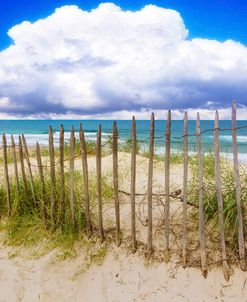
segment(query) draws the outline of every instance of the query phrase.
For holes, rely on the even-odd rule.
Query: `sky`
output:
[[[181,118],[186,109],[193,119],[199,109],[205,119],[212,118],[212,112],[216,109],[220,110],[222,118],[229,118],[231,102],[236,98],[239,108],[239,118],[246,119],[247,113],[247,4],[243,1],[224,0],[210,1],[190,1],[186,0],[174,1],[117,1],[110,3],[95,1],[24,1],[2,0],[0,4],[0,118],[130,118],[133,113],[139,118],[148,118],[153,110],[159,118],[165,117],[167,109],[172,109],[174,118]]]

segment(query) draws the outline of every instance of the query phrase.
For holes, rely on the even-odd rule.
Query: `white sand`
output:
[[[75,301],[82,302],[122,302],[145,301],[149,302],[172,301],[189,301],[193,302],[208,301],[226,301],[239,302],[247,300],[247,290],[246,273],[236,269],[228,284],[224,279],[221,270],[215,269],[210,272],[206,281],[202,276],[200,270],[193,268],[184,269],[162,263],[145,264],[143,258],[137,255],[127,255],[125,250],[116,248],[108,254],[101,266],[94,264],[84,273],[77,275],[84,263],[80,256],[73,260],[57,261],[55,251],[35,260],[30,260],[20,257],[8,258],[9,249],[1,247],[0,272],[0,301],[12,302],[16,301],[37,302],[35,301],[64,302]]]

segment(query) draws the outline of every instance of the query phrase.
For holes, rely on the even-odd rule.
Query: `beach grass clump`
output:
[[[226,239],[230,239],[235,238],[235,242],[237,239],[237,216],[236,193],[236,188],[234,172],[232,164],[227,160],[221,158],[221,173],[222,191],[223,205],[224,223]],[[213,231],[218,227],[218,212],[217,195],[215,181],[214,161],[214,157],[212,153],[208,153],[203,155],[203,166],[204,188],[203,200],[204,204],[205,220],[208,225],[209,223]],[[190,163],[192,171],[192,179],[189,188],[189,200],[198,207],[198,176],[197,157],[193,156],[190,160]],[[245,212],[247,196],[247,174],[242,172],[241,179],[241,184],[242,182],[241,191],[242,207],[244,215],[244,219],[246,222],[246,217]]]
[[[43,186],[39,176],[34,176],[33,180],[35,195],[35,201],[33,198],[31,188],[31,181],[27,178],[27,187],[25,188],[23,181],[19,178],[19,190],[17,190],[14,178],[10,177],[10,187],[11,209],[10,217],[7,213],[6,202],[7,194],[4,186],[0,186],[0,207],[1,222],[0,220],[1,229],[6,234],[5,239],[5,243],[13,246],[19,246],[30,247],[36,245],[42,241],[45,245],[53,248],[58,247],[64,250],[68,254],[73,255],[73,245],[86,234],[86,225],[83,177],[79,171],[75,171],[74,176],[74,205],[75,219],[71,222],[70,207],[70,187],[69,185],[70,173],[65,171],[65,184],[64,188],[65,196],[65,206],[63,212],[61,204],[61,193],[62,191],[59,172],[56,176],[55,209],[55,222],[53,219],[51,209],[51,182],[48,172],[45,176],[45,188],[43,197]],[[89,188],[92,228],[95,229],[98,222],[97,204],[98,200],[97,195],[97,186],[94,174],[89,174]],[[109,202],[113,197],[113,191],[112,186],[107,182],[107,175],[102,177],[102,195],[103,203]],[[44,201],[45,212],[41,209]]]

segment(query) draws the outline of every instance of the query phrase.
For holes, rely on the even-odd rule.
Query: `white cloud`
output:
[[[8,33],[13,40],[14,44],[0,53],[0,109],[3,115],[62,117],[67,116],[108,117],[127,118],[134,112],[141,117],[146,117],[153,109],[161,116],[166,108],[174,109],[174,116],[181,117],[181,109],[190,108],[191,112],[203,109],[205,116],[212,117],[211,108],[228,108],[234,97],[244,106],[241,112],[246,112],[247,76],[247,48],[242,44],[229,40],[222,43],[214,40],[198,39],[188,40],[188,32],[179,13],[172,10],[149,5],[138,11],[124,11],[112,3],[105,3],[90,12],[84,11],[75,6],[65,6],[58,9],[51,15],[34,23],[24,22],[11,28]],[[224,117],[229,117],[230,111],[225,109]]]

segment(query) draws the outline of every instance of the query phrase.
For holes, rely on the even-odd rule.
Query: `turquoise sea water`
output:
[[[71,128],[74,125],[77,137],[78,134],[80,123],[82,123],[85,130],[86,138],[91,140],[95,140],[98,126],[100,123],[102,126],[103,135],[102,136],[103,140],[107,140],[112,131],[113,121],[109,120],[32,120],[0,120],[0,130],[1,134],[6,132],[8,140],[11,133],[17,139],[19,134],[25,134],[28,145],[34,145],[38,141],[43,145],[47,145],[48,141],[48,126],[51,125],[54,132],[54,138],[55,144],[58,144],[60,124],[63,124],[65,129],[65,140],[69,141],[69,137]],[[182,139],[176,138],[183,135],[183,121],[179,120],[173,120],[171,128],[171,146],[173,150],[182,150]],[[165,134],[165,125],[166,121],[162,120],[157,120],[155,123],[155,147],[156,153],[162,154],[165,150],[165,137],[159,138]],[[119,136],[120,142],[129,139],[131,134],[131,120],[118,120],[117,123],[119,131]],[[247,158],[247,128],[238,130],[238,150],[241,158]],[[150,121],[146,120],[137,120],[137,139],[141,141],[146,140],[149,136]],[[221,151],[230,154],[232,151],[232,144],[231,131],[220,131],[220,137]],[[202,134],[203,151],[211,151],[213,144],[213,131],[210,131]],[[201,121],[201,130],[209,129],[213,129],[213,121]],[[189,137],[189,148],[191,152],[195,151],[196,136]],[[219,123],[219,128],[231,128],[231,121],[224,120]],[[189,133],[194,134],[195,132],[196,122],[192,120],[193,121],[189,121]],[[245,121],[238,121],[237,125],[238,127],[247,126],[247,120]],[[147,149],[149,141],[147,141],[142,144],[142,149]]]

